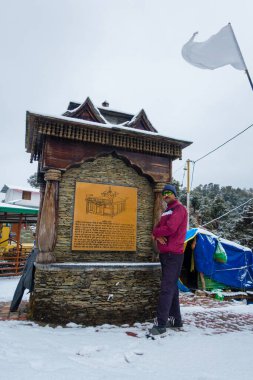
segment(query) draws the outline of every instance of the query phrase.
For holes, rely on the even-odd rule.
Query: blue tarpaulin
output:
[[[210,232],[197,228],[188,231],[186,237],[186,242],[196,237],[196,246],[194,250],[194,254],[195,268],[198,272],[202,272],[213,280],[233,288],[245,290],[253,288],[253,255],[252,250],[235,243],[218,237]],[[219,240],[227,255],[227,263],[221,263],[214,260],[214,254]]]

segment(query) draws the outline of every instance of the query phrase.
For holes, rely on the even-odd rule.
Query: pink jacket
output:
[[[172,204],[168,204],[166,211],[162,214],[159,223],[155,226],[153,230],[153,234],[155,238],[160,237],[164,237],[167,239],[167,243],[163,245],[157,241],[157,246],[161,254],[162,253],[175,253],[179,254],[183,253],[184,249],[184,244],[187,228],[187,211],[185,207],[176,199]]]

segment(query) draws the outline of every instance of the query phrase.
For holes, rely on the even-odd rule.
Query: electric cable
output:
[[[183,168],[185,168],[185,164],[181,166],[176,170],[175,169],[174,175],[176,173]]]
[[[243,206],[253,200],[253,198],[251,198],[242,204],[238,206],[227,212],[219,217],[212,220],[207,223],[203,224],[205,225],[200,225],[200,227],[204,227],[208,225],[217,220],[218,220],[234,211],[235,210]]]
[[[246,128],[242,131],[238,133],[234,136],[220,145],[216,148],[209,152],[203,156],[194,161],[195,163],[201,160],[217,150],[225,145],[229,142],[231,141],[249,129],[253,126],[253,124],[252,124]]]
[[[216,148],[212,150],[206,154],[202,156],[196,160],[195,161],[191,161],[193,164],[193,170],[191,182],[191,189],[192,187],[194,174],[194,170],[195,164],[199,161],[203,159],[212,153],[216,151],[240,135],[249,129],[253,126],[253,124],[252,124],[246,128],[229,139],[220,145]]]
[[[192,175],[191,180],[191,184],[190,188],[192,188],[193,184],[194,172],[195,166],[195,162],[194,161],[190,161],[193,163]]]

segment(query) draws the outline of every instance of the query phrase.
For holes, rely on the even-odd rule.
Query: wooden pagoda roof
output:
[[[125,113],[107,108],[97,108],[88,97],[83,104],[70,102],[68,109],[62,116],[57,116],[33,113],[27,111],[26,124],[26,151],[31,154],[31,161],[38,160],[41,154],[44,136],[51,136],[60,138],[106,145],[123,148],[133,151],[170,157],[173,159],[181,158],[183,148],[189,146],[191,142],[177,139],[162,135],[158,133],[149,120],[144,110],[142,110],[136,115]]]

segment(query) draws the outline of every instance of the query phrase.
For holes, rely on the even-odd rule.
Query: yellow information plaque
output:
[[[72,250],[85,251],[136,251],[136,234],[137,212],[137,189],[132,187],[118,186],[103,184],[98,184],[81,182],[77,182],[75,194],[74,217],[73,227]]]

